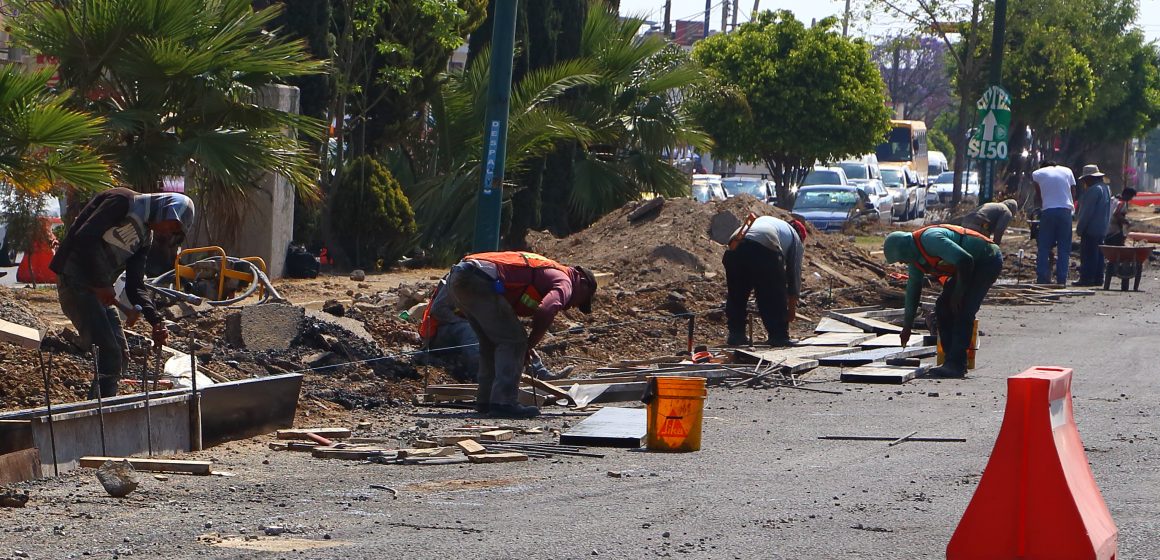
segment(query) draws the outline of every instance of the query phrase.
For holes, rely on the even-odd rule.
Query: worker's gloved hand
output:
[[[906,348],[911,336],[912,332],[911,327],[904,327],[900,334],[901,347]]]
[[[116,293],[112,287],[97,287],[92,289],[101,304],[107,307],[115,305],[116,301]]]
[[[168,331],[163,323],[160,322],[152,326],[152,339],[156,347],[160,348],[166,344],[169,335]]]

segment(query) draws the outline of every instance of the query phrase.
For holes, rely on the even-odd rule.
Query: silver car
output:
[[[925,216],[927,201],[926,187],[919,180],[917,175],[910,168],[889,166],[881,168],[883,182],[894,199],[894,216],[896,220],[907,221]]]

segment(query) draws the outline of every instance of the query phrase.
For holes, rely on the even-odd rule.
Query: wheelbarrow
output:
[[[1155,247],[1150,245],[1138,246],[1122,246],[1100,245],[1099,247],[1106,261],[1103,289],[1108,291],[1113,277],[1118,277],[1121,282],[1121,291],[1128,291],[1129,281],[1134,278],[1133,291],[1139,291],[1139,286],[1144,266]]]

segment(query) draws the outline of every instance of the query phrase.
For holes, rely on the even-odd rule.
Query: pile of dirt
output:
[[[529,243],[534,250],[567,264],[584,265],[597,271],[611,273],[613,282],[621,287],[635,289],[672,285],[702,280],[725,281],[721,258],[730,234],[749,213],[789,219],[789,213],[744,194],[725,201],[700,203],[691,199],[666,200],[661,208],[631,223],[627,217],[640,203],[631,203],[603,218],[585,230],[565,238],[554,238],[546,234],[534,233],[529,236]],[[877,282],[884,276],[883,264],[855,245],[850,235],[820,233],[809,225],[803,267],[803,290],[856,288]]]

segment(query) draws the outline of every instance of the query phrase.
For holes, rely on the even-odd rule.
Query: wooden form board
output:
[[[863,333],[865,331],[859,327],[842,322],[830,317],[823,317],[819,322],[817,326],[814,330],[815,333],[832,333],[836,332],[849,333]]]
[[[936,348],[932,346],[920,346],[906,349],[896,348],[879,348],[846,354],[829,356],[819,358],[820,365],[853,367],[894,358],[921,357],[935,356]]]
[[[901,333],[902,327],[876,319],[865,317],[861,317],[854,314],[845,314],[831,311],[827,312],[827,316],[836,320],[859,328],[866,331],[870,331],[880,333]]]
[[[647,434],[647,411],[642,408],[627,408],[605,407],[582,421],[561,436],[559,444],[598,447],[638,448],[642,446]]]
[[[0,341],[11,343],[25,348],[34,349],[39,349],[44,333],[42,331],[0,319]]]
[[[497,453],[485,453],[473,454],[466,456],[471,463],[477,463],[481,464],[490,463],[501,463],[527,461],[528,455],[516,452],[501,452]]]
[[[926,366],[912,367],[901,367],[873,364],[858,367],[843,371],[840,375],[840,381],[847,383],[899,384],[905,383],[913,379],[926,369]]]
[[[277,439],[307,440],[310,439],[306,434],[311,433],[329,439],[343,439],[350,438],[352,434],[351,430],[343,428],[299,428],[297,429],[287,429],[277,430],[276,435]]]
[[[131,457],[113,457],[89,456],[80,458],[79,463],[82,468],[98,468],[107,461],[120,462],[127,459],[135,470],[147,472],[165,472],[201,475],[211,475],[212,461],[193,461],[150,459]]]
[[[863,342],[871,339],[876,336],[872,333],[856,332],[858,333],[831,332],[804,339],[799,342],[800,345],[817,346],[858,346]]]

